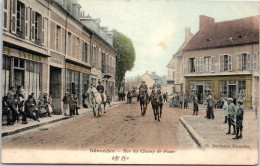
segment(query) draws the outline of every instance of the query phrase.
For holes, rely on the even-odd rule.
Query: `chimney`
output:
[[[213,24],[215,22],[214,19],[214,18],[203,15],[200,15],[200,30],[209,25]]]
[[[190,27],[186,27],[185,30],[185,40],[187,41],[192,37],[191,30],[190,32],[191,28]]]

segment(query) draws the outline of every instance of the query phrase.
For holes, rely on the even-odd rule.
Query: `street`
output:
[[[132,104],[127,104],[124,102],[114,107],[109,108],[105,114],[98,118],[94,117],[91,111],[84,115],[79,115],[75,120],[74,118],[53,124],[50,124],[43,127],[11,136],[4,137],[2,141],[2,148],[5,149],[13,148],[22,149],[44,149],[53,150],[58,149],[81,150],[88,150],[93,148],[114,149],[123,150],[124,148],[131,149],[142,149],[149,150],[158,149],[170,151],[175,151],[179,148],[195,148],[196,145],[185,130],[181,124],[180,126],[179,118],[183,115],[192,115],[192,109],[177,109],[169,108],[168,103],[164,103],[162,117],[160,122],[154,120],[151,104],[149,103],[146,115],[141,117],[139,102],[137,105],[135,98]]]

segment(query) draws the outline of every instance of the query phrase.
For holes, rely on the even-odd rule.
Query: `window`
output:
[[[41,40],[42,26],[43,28],[42,23],[42,18],[40,14],[36,12],[35,13],[35,40],[38,44],[42,43]]]
[[[211,95],[211,82],[205,82],[205,95],[207,98],[210,93]]]
[[[77,44],[76,48],[77,52],[76,54],[78,59],[80,58],[80,40],[81,39],[77,38]]]
[[[189,72],[191,73],[195,72],[195,58],[190,58],[189,61]]]
[[[258,66],[259,62],[258,64],[259,61],[258,59],[259,57],[259,53],[254,53],[253,56],[253,70],[258,70],[259,67]]]
[[[222,82],[221,85],[221,96],[223,97],[227,97],[228,95],[227,84],[226,80],[225,82]]]
[[[16,28],[17,20],[16,22],[17,10],[17,3],[16,2],[18,1],[14,0],[9,1],[11,2],[11,32],[15,34],[16,34]]]
[[[204,62],[205,72],[207,72],[211,71],[211,57],[204,57]]]
[[[86,42],[84,47],[85,51],[85,59],[84,57],[86,63],[87,61],[88,63],[88,44]]]
[[[237,61],[238,67],[237,65],[238,71],[240,71],[251,70],[251,54],[245,53],[241,53],[243,54],[238,54],[237,57]],[[254,56],[252,57],[253,59],[254,57]]]
[[[6,56],[3,56],[2,63],[2,96],[6,95],[9,90],[10,86],[10,79],[11,63],[11,58]]]
[[[56,49],[57,51],[61,51],[61,27],[57,25],[56,30]]]
[[[25,8],[24,4],[18,1],[17,3],[17,7],[16,22],[16,32],[19,37],[24,37],[25,35]]]
[[[68,39],[67,44],[67,55],[71,56],[72,46],[72,35],[69,31],[68,33],[68,37],[67,41]]]
[[[220,70],[221,72],[226,71],[232,71],[232,55],[220,55]]]

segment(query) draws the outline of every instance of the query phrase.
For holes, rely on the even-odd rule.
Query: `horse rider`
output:
[[[154,83],[152,88],[154,91],[156,87],[157,89],[157,90],[158,95],[161,89],[161,85],[157,82],[157,79],[155,79],[155,83]]]
[[[104,94],[103,96],[104,90],[104,86],[102,85],[100,79],[98,82],[99,85],[97,86],[97,90],[100,94],[102,99],[102,102],[104,102]]]
[[[147,96],[148,96],[148,88],[146,83],[144,82],[146,81],[142,81],[142,83],[139,88],[139,94],[137,98],[138,101],[140,97],[140,90],[143,89],[144,89]]]

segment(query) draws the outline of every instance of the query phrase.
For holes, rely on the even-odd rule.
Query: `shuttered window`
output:
[[[30,14],[31,12],[31,40],[34,41],[35,41],[35,11],[31,10]]]
[[[10,10],[10,0],[4,0],[3,9],[3,29],[8,31],[9,29],[10,15],[9,8]]]
[[[253,57],[253,70],[258,70],[259,66],[258,67],[259,63],[259,53],[254,53],[252,59]]]
[[[215,72],[215,58],[217,57],[213,56],[211,58],[211,72]]]
[[[16,17],[17,13],[17,1],[15,0],[11,0],[11,32],[15,34],[16,34],[16,25],[17,21]]]
[[[228,71],[232,71],[232,55],[229,55],[228,58]]]

